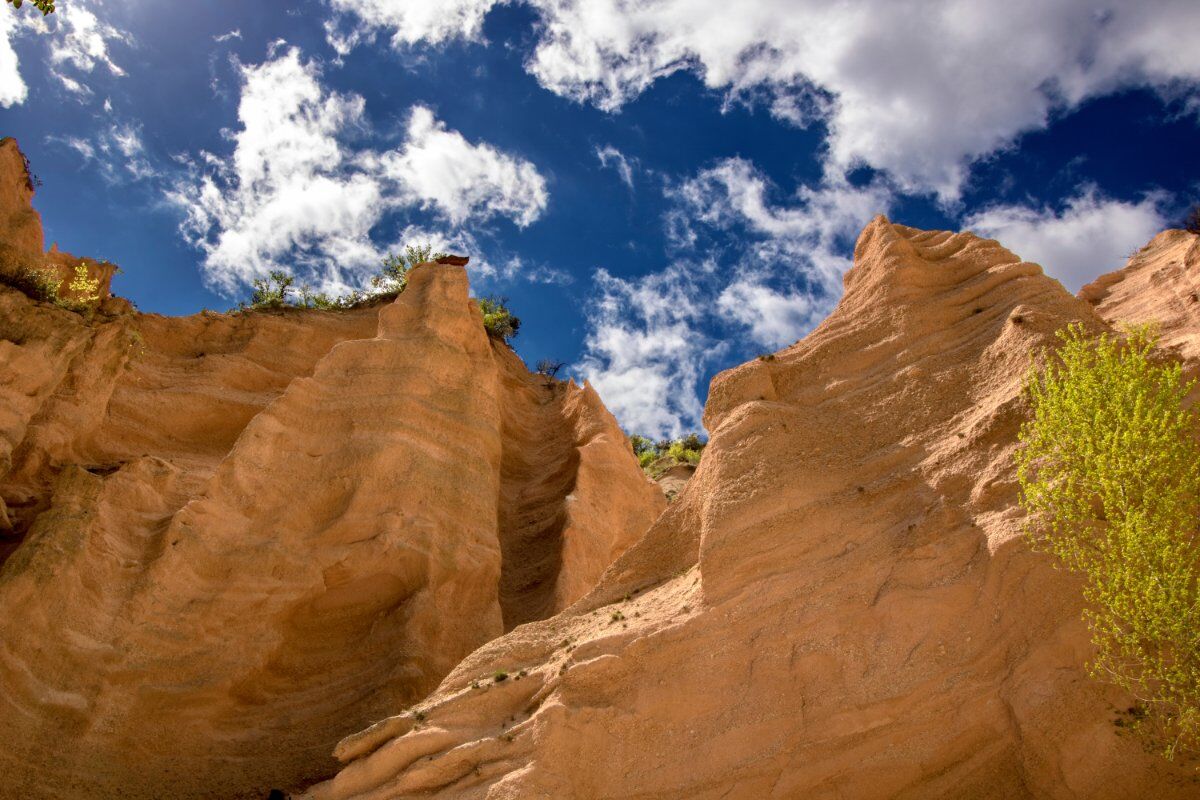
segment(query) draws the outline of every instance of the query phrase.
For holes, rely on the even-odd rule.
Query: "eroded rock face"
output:
[[[7,276],[30,270],[51,272],[61,281],[58,296],[64,299],[79,300],[87,297],[87,292],[71,289],[71,283],[77,276],[77,267],[83,267],[88,279],[95,282],[95,295],[101,302],[109,299],[111,281],[117,269],[116,265],[91,259],[80,258],[59,250],[56,243],[47,253],[44,248],[44,234],[40,214],[31,206],[36,189],[35,179],[15,139],[5,136],[0,141],[0,283]]]
[[[1128,700],[1084,673],[1090,648],[1076,580],[1029,550],[1022,536],[1012,457],[1024,408],[1021,392],[1029,356],[1072,320],[1105,328],[1090,306],[996,243],[965,234],[917,231],[878,218],[862,233],[840,306],[816,331],[789,349],[723,373],[713,381],[704,422],[712,437],[690,484],[641,541],[620,557],[591,592],[564,612],[490,642],[465,659],[413,713],[395,716],[344,740],[336,751],[344,770],[302,795],[309,800],[376,800],[409,796],[467,799],[568,798],[1196,798],[1194,775],[1143,753],[1136,742],[1117,736],[1114,711]]]
[[[1098,315],[1113,324],[1155,324],[1159,329],[1162,346],[1176,349],[1181,357],[1194,364],[1200,361],[1200,236],[1181,230],[1166,230],[1132,256],[1128,264],[1120,270],[1104,275],[1081,289],[1079,296],[1094,307]]]
[[[615,421],[591,390],[532,376],[506,346],[488,340],[461,267],[430,264],[413,269],[408,289],[394,303],[346,312],[205,314],[179,319],[127,313],[85,324],[79,316],[0,287],[0,494],[7,506],[0,602],[0,797],[255,798],[332,775],[338,739],[425,696],[465,655],[517,623],[554,614],[589,589],[606,566],[640,537],[665,503],[642,474]],[[532,583],[512,577],[538,563]]]

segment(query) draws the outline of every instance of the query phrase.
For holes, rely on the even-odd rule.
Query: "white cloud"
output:
[[[360,39],[371,36],[376,29],[390,30],[392,46],[398,48],[424,41],[436,44],[454,38],[477,40],[481,37],[483,19],[493,3],[475,0],[369,0],[330,0],[331,7],[340,14],[355,17],[355,27],[350,34],[338,33],[336,26],[327,26],[327,30],[336,49],[343,54],[347,43],[352,48]]]
[[[235,29],[223,34],[212,37],[216,43],[224,43],[235,39],[240,40],[243,38],[240,29]]]
[[[400,151],[384,155],[380,162],[385,175],[400,183],[413,201],[438,208],[456,225],[468,218],[485,219],[495,215],[508,216],[523,228],[535,221],[547,207],[548,197],[545,181],[531,162],[504,154],[487,144],[471,144],[459,132],[447,130],[428,107],[414,106],[407,127],[407,140]]]
[[[94,164],[104,179],[111,184],[131,180],[138,181],[161,176],[161,172],[151,164],[142,139],[140,126],[119,122],[97,131],[91,138],[75,137],[49,137],[49,141],[59,141],[77,152],[85,162]]]
[[[595,297],[589,301],[588,334],[576,373],[592,382],[626,429],[652,436],[673,436],[699,427],[702,405],[697,382],[715,358],[723,353],[710,334],[727,342],[740,358],[793,343],[818,323],[840,297],[841,273],[851,264],[848,255],[854,237],[871,217],[887,210],[891,194],[878,182],[857,188],[841,181],[801,187],[791,196],[775,197],[777,190],[748,161],[735,158],[721,162],[668,190],[667,222],[672,249],[684,256],[659,272],[635,278],[618,278],[601,269],[597,274]],[[703,252],[704,260],[690,257]]]
[[[543,86],[563,96],[613,111],[634,98],[660,77],[687,69],[732,98],[763,98],[775,114],[802,124],[820,118],[829,123],[828,167],[841,173],[861,163],[885,171],[906,191],[936,190],[947,202],[956,199],[970,162],[1011,144],[1019,133],[1044,127],[1054,112],[1127,86],[1149,86],[1174,91],[1200,82],[1200,50],[1191,42],[1200,24],[1200,5],[1193,0],[1058,0],[870,0],[853,4],[818,0],[526,0],[540,16],[535,47],[526,64]],[[452,36],[479,38],[483,16],[503,0],[450,0],[422,5],[401,0],[333,0],[336,8],[361,15],[362,26],[388,28],[398,43],[441,42]]]
[[[82,5],[71,5],[56,11],[56,17],[59,13],[60,32],[51,46],[51,61],[56,64],[69,63],[82,72],[91,72],[99,65],[103,65],[115,76],[125,76],[125,71],[113,61],[109,52],[109,42],[129,42],[128,35],[119,29],[99,20],[95,14]]]
[[[616,170],[621,180],[630,190],[634,190],[633,177],[633,170],[636,160],[627,157],[611,144],[595,148],[595,153],[602,167],[610,167]]]
[[[0,36],[10,40],[15,30],[20,29],[46,38],[48,51],[49,73],[70,92],[84,99],[92,94],[92,89],[78,76],[92,73],[101,65],[113,76],[122,77],[127,73],[112,58],[111,47],[117,43],[131,45],[133,40],[130,34],[99,18],[96,13],[81,2],[58,5],[55,14],[44,16],[39,13],[6,14],[4,21],[0,22]],[[10,67],[4,63],[10,60],[4,42],[0,42],[0,105],[5,94],[5,88],[13,79],[20,80],[17,70],[17,56],[12,52]],[[66,74],[68,69],[75,71],[74,75]],[[12,50],[10,41],[7,49]]]
[[[829,310],[832,298],[827,296],[819,298],[810,293],[795,289],[780,291],[757,281],[752,275],[736,280],[722,291],[717,300],[717,308],[729,318],[748,328],[751,340],[770,348],[777,349],[793,343],[818,324]]]
[[[696,245],[698,226],[724,230],[738,229],[745,234],[740,241],[754,261],[767,266],[789,261],[806,264],[806,278],[834,294],[839,290],[841,273],[850,265],[843,254],[849,242],[874,215],[887,211],[893,192],[879,179],[864,186],[853,186],[841,179],[830,179],[815,187],[800,186],[789,204],[771,203],[769,180],[749,162],[740,158],[729,158],[668,191],[676,206],[668,216],[669,233],[677,245]]]
[[[323,288],[349,284],[339,265],[361,268],[378,257],[368,235],[382,213],[382,190],[377,178],[356,169],[338,138],[347,128],[361,124],[365,104],[360,96],[326,92],[319,82],[317,66],[303,63],[296,48],[260,65],[242,68],[243,88],[238,114],[242,127],[234,136],[235,147],[231,164],[204,153],[202,159],[215,167],[210,173],[195,176],[175,188],[170,198],[186,212],[184,229],[193,243],[204,251],[207,278],[226,292],[267,272],[299,262]]]
[[[603,269],[596,273],[597,295],[589,305],[589,334],[584,355],[575,371],[592,384],[627,431],[655,437],[677,436],[696,425],[703,410],[696,388],[707,360],[719,352],[701,331],[704,291],[696,279],[712,266],[677,263],[661,272],[633,279],[616,278]]]
[[[240,68],[243,84],[238,113],[241,129],[230,135],[235,146],[231,160],[204,151],[190,165],[190,175],[171,188],[168,198],[184,212],[183,233],[205,254],[204,268],[208,281],[227,294],[274,269],[286,268],[321,290],[339,292],[362,284],[388,247],[372,239],[372,229],[390,213],[422,207],[438,212],[451,229],[439,234],[409,225],[398,242],[428,241],[436,247],[474,255],[472,266],[485,273],[493,268],[480,258],[476,240],[459,229],[462,223],[509,215],[519,226],[531,223],[548,203],[544,181],[531,163],[503,153],[486,144],[472,144],[437,121],[427,107],[415,107],[401,149],[385,153],[353,148],[348,140],[366,128],[363,98],[329,91],[322,85],[318,65],[302,60],[298,49],[272,48],[268,62]]]
[[[965,227],[990,238],[995,238],[1022,258],[1042,265],[1047,274],[1059,280],[1069,291],[1076,292],[1087,282],[1124,264],[1130,252],[1142,246],[1165,227],[1166,221],[1159,208],[1162,197],[1152,194],[1135,203],[1104,198],[1094,188],[1085,187],[1060,210],[1012,205],[991,207],[969,217],[964,221]]]
[[[11,43],[18,27],[13,14],[7,12],[0,16],[0,106],[7,108],[24,102],[28,94],[28,89],[20,74],[18,56]]]

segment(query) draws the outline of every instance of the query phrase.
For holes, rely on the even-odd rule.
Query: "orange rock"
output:
[[[1152,323],[1159,328],[1162,346],[1176,349],[1180,356],[1193,364],[1200,363],[1200,236],[1181,230],[1166,230],[1132,256],[1127,266],[1120,270],[1104,275],[1081,289],[1079,296],[1094,307],[1100,316],[1114,325]]]
[[[72,290],[70,285],[77,277],[77,268],[83,266],[89,281],[95,281],[97,300],[104,301],[109,297],[111,281],[118,267],[110,262],[79,258],[62,251],[54,243],[49,252],[44,252],[44,234],[40,215],[31,205],[36,189],[33,175],[14,138],[6,137],[0,140],[0,278],[25,270],[49,270],[56,274],[61,283],[58,294],[62,299],[79,300],[88,298],[88,292]]]
[[[811,335],[767,361],[754,360],[714,379],[705,415],[710,444],[688,487],[641,540],[616,560],[593,591],[556,616],[515,630],[470,654],[412,714],[393,717],[344,740],[336,751],[345,768],[301,796],[310,800],[422,797],[469,799],[562,798],[1195,798],[1195,777],[1118,736],[1113,711],[1128,700],[1084,671],[1090,648],[1077,581],[1028,548],[1022,536],[1012,455],[1025,409],[1021,391],[1030,356],[1072,320],[1104,328],[1089,306],[996,243],[967,234],[917,231],[878,218],[861,234],[841,305]]]
[[[333,745],[343,736],[426,695],[466,654],[516,624],[553,614],[587,591],[610,561],[638,539],[665,503],[642,474],[619,428],[592,391],[533,376],[506,346],[488,339],[461,266],[421,265],[395,303],[345,312],[298,311],[200,315],[179,319],[133,314],[87,326],[74,315],[0,288],[7,341],[0,348],[0,360],[19,369],[20,384],[0,386],[0,437],[10,466],[0,485],[13,524],[0,580],[0,769],[7,797],[256,797],[334,774]]]

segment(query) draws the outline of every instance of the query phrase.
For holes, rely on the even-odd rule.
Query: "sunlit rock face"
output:
[[[1054,341],[1054,332],[1074,321],[1105,330],[1093,308],[996,243],[969,234],[915,230],[878,218],[862,232],[840,306],[818,329],[794,346],[720,374],[712,383],[704,421],[711,437],[697,473],[644,538],[617,560],[592,592],[557,616],[517,629],[470,654],[414,712],[394,716],[344,740],[335,752],[345,765],[337,777],[309,788],[308,800],[587,798],[1188,798],[1197,796],[1194,775],[1145,753],[1112,724],[1127,698],[1086,676],[1090,639],[1081,618],[1079,584],[1024,542],[1012,457],[1025,408],[1021,390],[1031,354]]]
[[[334,747],[341,738],[426,696],[466,654],[518,624],[556,614],[591,588],[606,567],[642,535],[666,502],[642,473],[622,433],[593,390],[531,374],[509,347],[488,337],[462,265],[425,264],[413,269],[408,288],[394,301],[349,311],[207,312],[182,319],[132,313],[97,313],[91,320],[0,286],[0,747],[0,798],[263,798],[272,788],[300,786],[335,774]]]

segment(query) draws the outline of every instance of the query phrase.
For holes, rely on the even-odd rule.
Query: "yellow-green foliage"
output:
[[[647,437],[635,434],[629,437],[630,444],[643,470],[655,477],[676,464],[686,464],[698,465],[706,443],[700,440],[699,436],[693,433],[675,440],[664,440],[657,443]]]
[[[1030,516],[1028,532],[1035,544],[1084,577],[1085,616],[1097,651],[1090,665],[1092,674],[1127,691],[1138,701],[1128,718],[1117,723],[1135,730],[1149,747],[1170,759],[1200,754],[1200,454],[1198,414],[1182,405],[1190,387],[1182,382],[1180,366],[1155,360],[1156,333],[1147,328],[1132,329],[1124,339],[1107,335],[1093,339],[1077,324],[1061,332],[1057,358],[1031,373],[1028,388],[1033,417],[1023,426],[1017,460],[1022,503]]]
[[[73,302],[85,305],[98,302],[100,298],[99,293],[100,280],[90,278],[86,265],[81,263],[76,265],[73,278],[68,287],[70,291],[76,294]]]
[[[484,328],[491,337],[507,342],[518,334],[520,319],[511,313],[506,304],[507,298],[500,298],[489,297],[476,299],[483,317]]]

